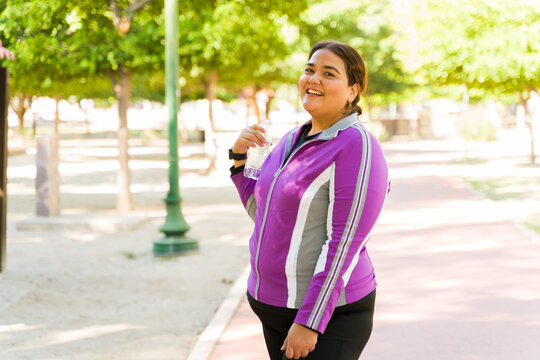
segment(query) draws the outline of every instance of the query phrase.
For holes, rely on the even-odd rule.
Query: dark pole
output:
[[[8,101],[8,73],[7,68],[0,67],[0,148],[1,152],[0,159],[0,272],[5,271],[6,261],[6,235],[7,189],[7,178],[6,174],[7,166],[7,136],[8,130],[7,123]]]
[[[166,42],[165,46],[166,76],[166,103],[169,113],[169,192],[165,199],[167,215],[166,216],[165,224],[160,227],[160,231],[166,234],[164,238],[154,241],[153,251],[155,255],[172,255],[188,251],[198,249],[198,241],[184,237],[185,233],[189,230],[189,226],[186,222],[182,214],[181,207],[181,198],[179,192],[179,168],[178,145],[178,122],[177,118],[178,106],[178,6],[178,0],[165,0],[165,38]]]

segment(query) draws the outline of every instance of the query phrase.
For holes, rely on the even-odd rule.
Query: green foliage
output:
[[[392,102],[398,102],[410,95],[405,91],[411,86],[406,74],[402,71],[402,65],[395,55],[396,41],[390,14],[390,6],[388,1],[371,2],[363,0],[361,1],[326,1],[313,6],[301,15],[301,19],[298,25],[300,50],[305,55],[296,57],[299,61],[296,65],[301,70],[306,60],[305,57],[314,43],[321,40],[337,40],[348,44],[355,48],[363,57],[368,69],[368,88],[366,94],[371,104],[383,105]]]
[[[416,61],[417,79],[423,83],[432,83],[438,86],[450,84],[465,84],[470,90],[475,89],[486,94],[514,94],[540,88],[540,8],[535,0],[526,0],[518,2],[512,2],[505,0],[442,0],[435,2],[421,2],[414,10],[416,20],[414,32],[409,34],[410,38],[418,37],[415,43],[419,48]]]
[[[36,95],[60,96],[66,98],[70,96],[107,98],[113,93],[107,73],[116,71],[121,66],[129,71],[143,73],[163,69],[163,34],[162,1],[153,0],[138,11],[132,20],[128,32],[120,33],[113,23],[112,11],[108,0],[88,1],[72,1],[10,0],[0,20],[0,32],[5,38],[4,44],[16,53],[17,61],[9,63],[13,93],[20,92]],[[121,11],[130,4],[126,1],[117,1]]]
[[[133,75],[132,82],[131,96],[134,101],[145,99],[156,102],[164,103],[165,97],[165,74],[163,70],[159,70],[154,72],[137,72]]]
[[[228,99],[248,86],[274,87],[281,83],[295,84],[306,60],[307,53],[314,42],[324,39],[334,39],[348,43],[358,49],[368,64],[369,80],[368,94],[371,103],[380,104],[399,100],[408,95],[409,82],[396,55],[396,40],[387,0],[375,3],[366,1],[270,0],[191,0],[180,2],[179,19],[181,87],[183,99],[197,99],[204,95],[210,72],[218,71],[221,88],[217,90],[219,98]],[[29,94],[68,97],[72,95],[108,100],[114,95],[110,83],[110,75],[122,70],[132,73],[132,99],[164,100],[164,31],[163,0],[152,0],[134,13],[125,11],[133,1],[117,0],[119,16],[128,16],[131,21],[128,31],[120,31],[109,0],[53,1],[31,0],[12,0],[0,4],[6,7],[0,22],[0,31],[5,45],[15,52],[18,58],[16,62],[10,62],[13,93],[21,91]]]
[[[188,79],[199,79],[206,83],[208,74],[212,71],[218,71],[220,83],[237,90],[252,84],[264,84],[274,81],[282,81],[286,78],[281,75],[280,63],[291,51],[281,33],[290,19],[297,17],[301,9],[305,9],[307,0],[281,1],[266,1],[238,0],[236,1],[201,1],[195,6],[186,5],[181,11],[179,28],[180,38],[180,59],[183,76]]]
[[[73,47],[71,59],[74,66],[78,66],[84,73],[91,74],[107,75],[110,71],[115,71],[122,67],[131,72],[160,70],[163,66],[163,40],[164,36],[162,11],[163,1],[154,0],[148,3],[133,16],[127,31],[119,30],[114,23],[114,15],[108,0],[85,1],[69,2],[65,12],[71,15],[73,32],[70,41]],[[121,14],[125,14],[129,3],[125,1],[118,1]]]
[[[67,56],[72,49],[67,42],[70,32],[70,27],[66,20],[65,8],[67,1],[63,0],[47,2],[39,1],[10,0],[0,18],[0,33],[4,38],[4,45],[14,52],[17,57],[17,61],[9,61],[11,88],[11,93],[23,92],[27,94],[41,95],[46,93],[51,84],[68,78],[73,75],[73,69]]]

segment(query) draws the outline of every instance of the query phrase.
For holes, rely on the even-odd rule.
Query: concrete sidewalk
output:
[[[426,147],[415,148],[413,144],[388,144],[385,148],[392,176],[392,191],[380,222],[368,245],[369,252],[375,267],[378,284],[377,302],[372,336],[362,356],[365,360],[417,360],[421,359],[454,360],[536,360],[540,358],[540,242],[519,229],[512,220],[514,210],[480,197],[457,177],[465,170],[456,167],[450,171],[447,161],[455,155],[450,149]],[[259,322],[242,295],[238,300],[240,304],[213,349],[210,360],[268,359]]]
[[[60,154],[61,194],[62,213],[58,218],[37,219],[33,216],[35,207],[35,149],[29,148],[27,153],[8,157],[7,269],[0,276],[0,359],[109,360],[135,359],[146,360],[185,360],[194,344],[248,261],[247,242],[252,224],[239,202],[237,193],[228,177],[228,160],[209,176],[204,173],[210,160],[204,155],[203,144],[187,144],[180,147],[181,167],[181,191],[184,216],[191,228],[186,235],[199,241],[199,251],[178,257],[157,257],[152,254],[153,241],[164,236],[159,230],[165,219],[163,199],[168,191],[168,142],[160,140],[146,141],[130,139],[130,164],[135,211],[123,215],[115,211],[116,194],[117,144],[116,138],[83,138],[61,139]]]

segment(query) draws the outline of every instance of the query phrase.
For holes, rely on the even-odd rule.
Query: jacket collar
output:
[[[339,131],[346,129],[355,123],[358,122],[358,118],[356,112],[355,112],[339,120],[327,129],[322,132],[317,138],[317,140],[330,140],[334,138],[338,135]],[[311,120],[310,120],[304,125],[311,124]]]

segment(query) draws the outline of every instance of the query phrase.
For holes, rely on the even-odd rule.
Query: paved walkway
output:
[[[430,147],[430,143],[414,144],[389,144],[385,146],[392,174],[392,191],[383,216],[368,246],[379,284],[373,334],[361,358],[373,360],[507,360],[511,359],[536,360],[540,358],[540,243],[520,230],[511,219],[514,213],[498,204],[482,198],[456,177],[463,170],[455,166],[453,175],[444,162],[454,155],[450,148]],[[259,323],[244,298],[240,304],[212,352],[209,360],[268,359]]]
[[[42,359],[57,360],[184,360],[236,279],[248,262],[247,242],[252,224],[239,202],[239,198],[228,176],[227,162],[209,176],[203,175],[208,163],[202,144],[189,144],[181,147],[181,187],[183,213],[191,228],[187,235],[199,241],[199,251],[174,258],[155,257],[152,253],[152,242],[164,236],[158,229],[164,224],[165,214],[163,201],[168,189],[168,144],[164,141],[143,142],[134,138],[130,142],[132,188],[135,211],[125,215],[115,212],[116,193],[117,139],[91,138],[62,139],[60,143],[61,215],[38,224],[33,216],[35,207],[35,149],[29,147],[28,151],[8,158],[7,271],[0,274],[0,360]]]
[[[152,254],[152,242],[162,236],[159,230],[165,215],[162,199],[167,191],[167,144],[161,140],[143,144],[134,140],[131,149],[132,188],[136,210],[129,217],[147,219],[134,230],[110,231],[103,226],[90,232],[70,227],[52,231],[23,231],[16,227],[34,213],[34,152],[9,157],[8,164],[8,269],[0,277],[0,359],[92,360],[97,359],[185,360],[218,307],[226,303],[234,310],[244,291],[236,291],[233,299],[222,300],[248,261],[247,242],[252,226],[227,175],[228,160],[218,162],[219,170],[206,177],[203,172],[208,163],[199,145],[181,147],[183,211],[191,228],[188,235],[199,240],[200,252],[172,259],[155,258]],[[509,221],[516,214],[525,210],[522,202],[494,203],[480,198],[456,178],[470,171],[484,171],[482,167],[447,166],[447,162],[457,157],[458,149],[454,143],[421,141],[414,143],[385,143],[393,178],[393,189],[383,217],[369,245],[379,284],[374,333],[362,358],[377,360],[439,359],[466,360],[537,360],[540,352],[540,243],[531,241]],[[104,215],[125,223],[114,211],[116,192],[116,139],[61,140],[62,210],[64,220],[72,222],[82,217],[101,220]],[[267,358],[259,327],[245,303],[241,303],[213,350],[212,359],[254,360]],[[528,174],[539,168],[523,167],[518,170]],[[506,158],[509,149],[520,150],[516,145],[503,149]],[[527,206],[538,206],[533,200]]]

